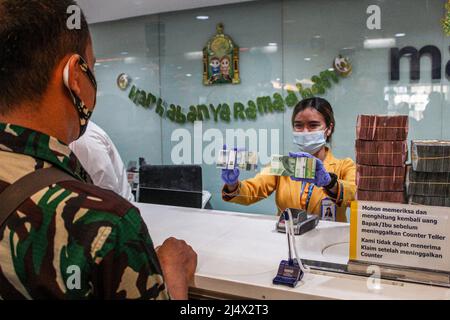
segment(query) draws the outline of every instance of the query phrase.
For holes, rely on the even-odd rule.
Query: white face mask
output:
[[[299,147],[300,151],[308,153],[312,155],[316,153],[323,147],[326,145],[326,139],[325,130],[320,131],[306,132],[293,132],[293,143]]]

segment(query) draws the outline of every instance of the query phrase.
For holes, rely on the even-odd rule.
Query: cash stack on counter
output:
[[[434,206],[443,206],[450,207],[450,141],[423,140],[412,141],[411,148],[412,167],[408,167],[407,184],[408,198],[409,204],[418,204]]]
[[[408,116],[361,115],[357,119],[356,161],[357,165],[356,183],[358,187],[357,196],[357,200],[405,203],[405,198],[406,163],[408,156],[408,146],[407,142],[408,130]]]

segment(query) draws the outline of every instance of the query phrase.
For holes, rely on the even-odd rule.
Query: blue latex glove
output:
[[[223,182],[228,185],[233,186],[237,184],[239,180],[240,170],[237,168],[233,169],[235,170],[222,169],[222,172],[221,177]]]
[[[239,180],[240,171],[238,168],[234,168],[234,170],[224,169],[222,169],[221,177],[223,182],[228,185],[233,186],[237,184]],[[223,150],[227,150],[227,146],[225,144],[223,147]],[[234,148],[234,151],[240,151],[238,148]]]
[[[319,187],[327,186],[331,181],[331,177],[324,167],[322,161],[316,158],[308,153],[302,152],[292,153],[292,152],[288,154],[291,157],[300,157],[315,158],[316,160],[316,172],[315,179],[302,179],[291,177],[292,180],[312,183]]]

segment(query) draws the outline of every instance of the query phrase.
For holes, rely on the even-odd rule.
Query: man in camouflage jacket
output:
[[[55,167],[74,177],[76,181],[63,182],[46,187],[21,204],[0,228],[0,299],[150,299],[187,298],[187,290],[196,268],[196,253],[183,241],[170,238],[156,252],[146,226],[136,208],[120,196],[92,185],[90,179],[67,145],[81,136],[95,106],[96,84],[92,71],[95,61],[88,26],[83,14],[81,28],[72,30],[67,27],[67,8],[76,3],[71,0],[0,0],[0,193],[23,176],[42,168]]]

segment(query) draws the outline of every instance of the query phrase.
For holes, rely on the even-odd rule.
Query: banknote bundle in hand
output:
[[[302,179],[314,179],[316,171],[316,159],[312,158],[300,157],[292,157],[280,155],[272,155],[271,160],[270,168],[267,169],[269,170],[265,170],[261,173],[264,174],[279,176],[287,176]]]
[[[357,122],[357,131],[356,135],[358,140],[383,141],[403,141],[407,140],[409,126],[408,125],[408,116],[398,116],[376,115],[359,115]]]
[[[440,173],[450,172],[450,141],[426,140],[413,140],[411,146],[411,153],[412,163],[414,171],[423,172],[442,172]]]
[[[408,123],[408,116],[364,115],[359,115],[357,121],[356,134],[357,138],[356,143],[356,156],[357,168],[356,181],[358,189],[357,194],[358,200],[373,201],[392,202],[405,203],[405,188],[406,168],[405,164],[408,157],[408,147],[407,140],[409,124]]]
[[[228,150],[220,150],[216,165],[218,167],[216,168],[232,170],[236,168],[246,171],[256,171],[258,167],[258,155],[256,152]]]
[[[408,148],[407,141],[374,141],[356,140],[356,161],[358,164],[374,166],[394,166],[399,167],[404,166],[407,160],[408,152]]]
[[[404,191],[406,168],[405,166],[401,167],[393,167],[373,166],[357,165],[356,183],[359,190],[374,191]]]

